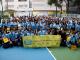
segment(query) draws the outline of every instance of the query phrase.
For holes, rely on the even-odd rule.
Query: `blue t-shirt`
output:
[[[6,23],[2,23],[3,28],[4,26],[8,26],[7,25]]]
[[[53,24],[50,24],[50,28],[53,28]]]
[[[56,24],[56,28],[59,29],[60,29],[60,25],[58,24]]]
[[[16,37],[15,32],[11,32],[10,35],[10,37],[11,41],[15,41]]]
[[[79,30],[79,25],[77,24],[76,23],[75,28],[78,32]]]
[[[46,35],[47,31],[45,30],[41,30],[41,32],[40,30],[38,34],[41,35]]]
[[[22,22],[21,25],[23,27],[26,25]]]
[[[27,31],[27,36],[31,36],[31,32]]]
[[[12,23],[14,22],[6,24],[10,27],[14,27],[17,26],[17,23]]]
[[[31,21],[31,25],[32,29],[36,29],[37,28],[36,23],[32,22]]]
[[[2,27],[2,24],[0,22],[0,27]]]
[[[39,31],[42,27],[41,28],[40,24],[37,24],[37,28]]]
[[[40,23],[40,26],[43,28],[41,29],[45,29],[45,27],[46,23]]]
[[[31,26],[31,22],[26,22],[27,27]]]
[[[75,28],[75,23],[72,23],[72,24],[71,28]]]
[[[72,23],[67,23],[67,29],[71,29],[72,25]]]
[[[75,43],[77,39],[74,34],[72,37],[71,35],[70,41],[73,43]]]
[[[10,27],[10,23],[7,23],[7,27]]]
[[[6,36],[6,37],[10,39],[9,33],[4,35]]]
[[[53,28],[57,28],[55,22],[53,25]]]

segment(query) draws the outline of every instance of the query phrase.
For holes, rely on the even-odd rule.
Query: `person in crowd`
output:
[[[62,37],[61,42],[61,46],[66,46],[66,42],[67,36],[65,31],[63,29],[60,33],[61,35],[61,39]]]
[[[10,37],[11,43],[12,41],[13,46],[17,46],[16,37],[16,35],[14,31],[11,31],[9,35]]]
[[[3,40],[2,45],[3,48],[8,48],[13,46],[12,43],[9,38],[6,37],[4,33],[3,37],[2,42]]]
[[[79,33],[80,31],[80,23],[78,19],[74,18],[70,17],[72,18],[67,17],[69,18],[65,17],[61,18],[48,16],[19,16],[21,17],[18,16],[16,17],[10,17],[10,19],[8,20],[3,20],[1,25],[0,23],[0,39],[1,37],[0,42],[6,35],[6,39],[7,38],[11,41],[14,46],[21,46],[22,44],[22,37],[25,36],[40,35],[59,35],[57,34],[61,35],[62,40],[61,41],[61,46],[66,46],[66,38],[67,40],[66,36],[68,36],[66,35],[69,31],[70,35],[72,32],[72,36],[69,35],[71,37],[70,40],[69,44],[74,44],[72,43],[76,44],[76,41],[75,43],[73,42],[74,40],[77,41],[76,40],[72,38],[76,37],[78,41],[80,37]],[[73,33],[77,32],[76,33],[76,34]],[[1,42],[0,44],[2,44]],[[74,35],[76,36],[73,36]]]
[[[0,46],[2,46],[2,36],[0,32]]]

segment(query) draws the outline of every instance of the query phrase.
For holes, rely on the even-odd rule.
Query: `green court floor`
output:
[[[52,54],[55,56],[56,60],[80,60],[80,48],[78,48],[78,49],[74,51],[69,49],[70,48],[63,47],[59,47],[61,48],[49,48]]]

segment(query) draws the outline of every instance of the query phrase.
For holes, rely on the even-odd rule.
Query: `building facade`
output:
[[[15,16],[19,16],[30,15],[32,12],[32,8],[29,7],[29,5],[30,1],[28,0],[2,0],[3,7],[3,11],[8,10],[14,10],[15,11],[14,14]]]
[[[27,15],[25,16],[30,15],[49,15],[53,13],[56,9],[55,5],[50,6],[47,4],[48,0],[2,0],[3,4],[2,2],[4,12],[6,10],[14,10],[15,12],[14,11],[14,16],[22,16]],[[63,8],[62,6],[63,10],[66,10],[65,2]],[[58,8],[58,11],[60,11],[60,8]],[[1,7],[1,4],[0,6]],[[3,9],[1,9],[1,10],[2,10]]]
[[[54,4],[51,6],[48,5],[48,0],[32,0],[32,4],[33,12],[34,15],[50,15],[55,14],[56,8],[56,6]],[[63,3],[62,10],[65,11],[66,9],[66,5],[64,1]],[[58,8],[56,9],[59,11],[62,9]]]

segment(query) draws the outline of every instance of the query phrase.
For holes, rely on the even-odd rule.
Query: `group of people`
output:
[[[80,46],[80,23],[79,19],[80,20],[79,18],[75,18],[71,17],[70,18],[66,17],[61,18],[48,16],[21,16],[19,17],[11,17],[11,18],[7,20],[3,20],[1,24],[0,22],[0,46],[4,47],[2,48],[7,48],[15,46],[23,46],[22,39],[23,36],[27,36],[38,35],[61,35],[61,46],[66,46],[71,47],[71,45],[76,45],[77,47]]]

